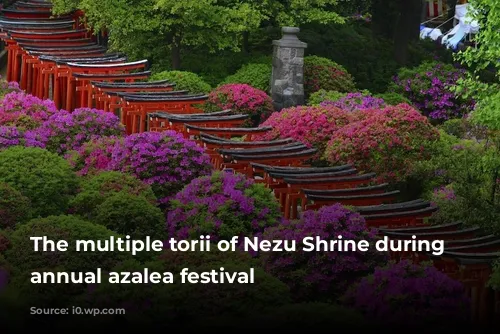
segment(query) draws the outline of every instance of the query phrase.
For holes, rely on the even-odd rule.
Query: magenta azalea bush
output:
[[[270,190],[241,174],[216,171],[211,175],[195,179],[173,198],[170,202],[170,210],[167,216],[167,225],[170,237],[187,238],[197,238],[201,235],[211,235],[213,240],[224,239],[230,239],[234,236],[248,236],[254,233],[262,232],[265,227],[277,225],[280,214],[278,202]]]
[[[463,285],[442,273],[432,266],[413,264],[405,260],[382,268],[377,268],[374,274],[363,279],[346,293],[343,299],[345,303],[364,313],[369,318],[384,322],[384,324],[395,324],[408,326],[428,324],[434,322],[443,323],[443,319],[451,324],[456,320],[466,319],[468,314],[469,300],[465,297]]]
[[[0,125],[16,126],[25,130],[33,129],[40,126],[43,122],[48,120],[50,116],[57,113],[57,109],[53,101],[49,100],[43,100],[21,91],[14,90],[4,96],[2,100],[0,100]]]
[[[396,106],[390,106],[383,109],[366,110],[358,112],[358,119],[332,133],[325,152],[325,159],[333,164],[346,163],[352,164],[362,171],[369,171],[377,173],[378,177],[381,181],[399,181],[403,180],[412,173],[415,162],[427,159],[429,154],[429,144],[439,139],[439,131],[432,126],[428,120],[413,108],[406,104],[401,104]]]
[[[332,251],[310,252],[300,251],[304,245],[302,241],[305,237],[319,237],[323,240],[338,240],[338,235],[347,240],[366,240],[371,243],[376,239],[376,230],[367,228],[364,219],[358,214],[338,204],[324,207],[317,211],[305,211],[300,221],[285,221],[278,226],[266,229],[261,238],[265,240],[279,240],[296,241],[297,251],[293,252],[272,252],[260,253],[264,269],[290,286],[293,296],[299,300],[314,300],[335,298],[356,280],[372,272],[374,268],[387,262],[387,254],[374,250],[373,245],[368,252],[351,251],[343,252]]]
[[[192,180],[200,176],[206,175],[211,172],[210,159],[196,143],[186,139],[180,134],[174,131],[166,131],[164,132],[148,132],[130,135],[122,138],[115,136],[102,137],[91,141],[83,145],[76,151],[69,152],[66,156],[73,168],[81,175],[93,174],[103,170],[124,172],[133,175],[151,185],[156,195],[160,198],[171,196],[181,189]]]
[[[109,170],[112,159],[112,154],[115,146],[122,146],[123,144],[124,137],[112,136],[104,136],[99,138],[95,138],[85,143],[77,150],[70,151],[66,154],[66,158],[70,164],[79,176],[92,175],[98,173],[104,170]]]
[[[337,100],[333,101],[325,101],[321,103],[321,106],[332,106],[343,110],[350,111],[372,109],[380,109],[385,107],[386,105],[385,101],[382,98],[374,97],[369,94],[361,92],[354,93],[349,93],[341,97]]]
[[[453,118],[459,118],[471,111],[474,106],[474,101],[470,99],[466,99],[456,96],[452,89],[458,80],[464,78],[465,74],[464,70],[455,68],[451,65],[434,62],[429,62],[412,69],[402,69],[394,79],[394,83],[391,85],[390,90],[401,94],[408,98],[416,108],[431,119],[438,121],[444,121]]]
[[[271,98],[263,91],[246,84],[227,84],[220,86],[210,93],[209,98],[205,107],[208,112],[213,111],[217,111],[229,109],[236,113],[249,115],[251,121],[248,125],[256,126],[268,118],[273,111],[273,106]]]
[[[278,138],[292,138],[303,143],[307,146],[317,148],[320,152],[320,157],[323,153],[327,143],[333,133],[350,122],[353,115],[346,111],[333,106],[301,106],[283,109],[274,113],[261,125],[273,127],[271,131],[264,135],[256,137],[256,140],[270,140]]]
[[[85,143],[92,139],[104,136],[120,136],[125,134],[125,130],[118,117],[112,113],[96,109],[84,108],[80,108],[70,112],[62,110],[53,115],[38,128],[34,130],[29,134],[34,136],[40,143],[43,146],[50,151],[61,154],[65,153],[72,150],[77,150]]]
[[[212,168],[209,157],[194,141],[185,139],[182,135],[174,131],[166,131],[164,132],[148,132],[130,135],[124,139],[123,144],[115,144],[112,154],[112,159],[109,165],[110,170],[120,171],[134,175],[146,183],[151,185],[155,193],[159,198],[173,195],[194,179],[210,173]]]

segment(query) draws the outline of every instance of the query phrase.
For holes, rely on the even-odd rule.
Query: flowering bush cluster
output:
[[[39,126],[51,116],[57,112],[55,105],[52,100],[42,100],[34,96],[25,93],[21,91],[14,90],[4,96],[0,103],[0,125],[16,126],[21,130],[28,130],[36,128]]]
[[[1,80],[0,82],[0,98],[2,98],[7,94],[11,93],[12,92],[17,92],[21,91],[19,85],[19,83],[12,81],[14,82],[9,82]],[[0,78],[1,79],[1,75]]]
[[[13,126],[0,126],[0,149],[9,148],[7,147],[21,145],[24,143],[24,137],[23,133],[19,131],[17,127]]]
[[[307,98],[310,94],[322,89],[329,91],[349,92],[355,90],[354,80],[350,74],[343,67],[329,59],[316,56],[309,56],[304,58],[304,89]]]
[[[211,175],[195,179],[171,200],[171,209],[168,214],[167,221],[169,234],[181,238],[197,237],[201,235],[211,235],[213,239],[229,239],[233,236],[247,236],[261,231],[266,227],[276,225],[280,216],[279,206],[273,194],[261,184],[257,184],[242,174],[235,174],[224,172],[215,172]]]
[[[107,170],[112,160],[112,155],[114,147],[123,145],[124,137],[112,136],[103,136],[105,137],[95,138],[85,143],[77,150],[68,152],[65,156],[72,167],[76,170],[78,175],[82,176],[87,175],[92,175],[103,170]]]
[[[78,150],[83,144],[92,139],[104,136],[119,136],[124,134],[124,127],[117,116],[112,113],[96,109],[84,108],[79,108],[70,113],[66,111],[62,110],[53,115],[38,128],[27,134],[40,142],[40,146],[44,147],[50,151],[62,154],[72,150]]]
[[[385,107],[386,105],[384,100],[380,98],[371,96],[372,95],[368,93],[359,92],[355,93],[349,93],[343,96],[336,100],[331,101],[329,100],[324,101],[320,104],[323,106],[333,106],[339,108],[343,110],[350,111],[372,109],[379,109]]]
[[[462,321],[468,315],[469,300],[465,297],[463,285],[442,273],[432,266],[415,265],[405,260],[393,265],[383,268],[377,268],[372,276],[365,278],[357,285],[348,291],[344,297],[347,304],[351,305],[362,312],[371,319],[382,321],[387,324],[395,324],[408,326],[429,324],[433,322],[444,323],[443,320],[450,323],[456,320]]]
[[[326,145],[331,136],[335,131],[348,124],[353,116],[347,111],[331,106],[301,106],[297,107],[287,108],[273,114],[261,125],[266,126],[271,126],[272,130],[266,134],[258,137],[258,139],[269,140],[277,138],[292,138],[303,143],[307,146],[317,148],[320,152],[319,157],[324,152]]]
[[[133,175],[151,185],[158,198],[170,196],[174,194],[196,177],[209,174],[211,170],[209,158],[204,152],[202,148],[198,147],[195,142],[186,139],[180,134],[174,131],[167,131],[163,132],[148,132],[130,135],[124,138],[119,138],[115,136],[103,137],[84,144],[77,152],[69,152],[68,159],[79,173],[83,175],[101,170],[108,170],[119,171]]]
[[[390,88],[391,90],[402,94],[410,100],[415,107],[421,111],[425,116],[437,121],[444,121],[448,119],[460,117],[466,114],[472,110],[474,106],[474,101],[455,96],[451,88],[455,85],[458,80],[464,78],[465,72],[464,70],[454,68],[452,65],[443,64],[435,62],[429,62],[412,69],[402,69],[394,79],[394,82]]]
[[[414,162],[428,158],[428,152],[426,147],[439,138],[439,132],[431,125],[427,119],[405,103],[397,106],[390,106],[383,109],[366,110],[358,112],[359,118],[333,133],[326,149],[325,157],[331,164],[350,163],[364,171],[372,171],[377,173],[380,180],[395,181],[403,180],[412,173]]]
[[[249,115],[251,121],[248,125],[256,126],[269,117],[273,110],[272,99],[263,91],[246,84],[226,84],[221,86],[220,86],[210,93],[209,98],[205,107],[208,112],[213,111],[217,111],[229,109],[236,113]]]
[[[339,252],[335,251],[321,252],[306,252],[302,251],[288,252],[275,252],[263,253],[261,257],[265,269],[289,285],[295,298],[305,300],[316,300],[326,298],[333,298],[345,289],[356,280],[372,272],[376,266],[386,263],[388,255],[375,251],[372,246],[368,252],[353,251]],[[266,229],[261,238],[265,240],[280,240],[295,241],[299,250],[303,247],[302,240],[306,237],[319,237],[324,240],[338,240],[338,235],[347,240],[366,240],[371,243],[376,237],[376,230],[366,228],[364,219],[357,213],[353,212],[339,204],[321,208],[318,212],[306,211],[300,221],[290,222],[286,221],[278,226]]]

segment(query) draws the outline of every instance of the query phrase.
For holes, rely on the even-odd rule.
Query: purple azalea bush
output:
[[[443,64],[435,62],[429,62],[412,69],[402,69],[394,79],[394,83],[391,85],[390,90],[403,95],[411,101],[413,105],[429,118],[438,121],[445,121],[449,119],[462,117],[473,110],[475,104],[473,100],[460,97],[455,95],[451,88],[455,85],[457,81],[465,76],[465,71],[462,69],[458,69],[448,64]]]
[[[131,174],[151,185],[158,198],[171,196],[181,189],[195,178],[209,174],[212,170],[209,156],[194,141],[186,139],[181,134],[174,131],[165,131],[163,132],[148,132],[130,135],[120,142],[113,146],[110,163],[107,169]]]
[[[264,268],[270,273],[289,285],[294,297],[298,300],[318,300],[335,298],[354,282],[372,272],[374,268],[387,262],[387,254],[376,251],[372,245],[367,252],[350,251],[342,252],[306,252],[301,250],[304,245],[302,241],[305,237],[319,237],[323,240],[338,240],[339,235],[345,240],[365,240],[371,243],[376,240],[376,230],[367,228],[363,217],[338,203],[331,206],[323,207],[317,211],[305,211],[300,221],[285,221],[278,226],[266,229],[261,238],[265,240],[281,240],[296,241],[297,251],[293,252],[268,252],[260,254]]]
[[[27,133],[27,137],[31,140],[40,142],[39,147],[44,147],[50,151],[60,154],[64,154],[69,151],[73,150],[77,150],[85,143],[92,139],[104,136],[121,136],[125,134],[125,130],[118,117],[112,113],[96,109],[84,108],[80,108],[70,112],[62,110],[53,115],[38,128]]]
[[[396,324],[410,326],[445,320],[453,322],[453,319],[466,319],[468,312],[469,302],[464,293],[464,285],[452,279],[432,266],[428,265],[417,265],[405,260],[385,267],[376,269],[373,275],[364,278],[356,285],[349,289],[343,298],[347,304],[362,312],[369,318],[381,321],[385,324]]]
[[[2,100],[0,100],[0,125],[5,125],[16,126],[23,129],[33,129],[39,127],[43,122],[48,120],[50,116],[54,115],[58,111],[53,101],[40,99],[32,95],[20,91],[14,90],[4,96]]]
[[[195,179],[181,191],[170,200],[170,209],[167,216],[167,226],[170,237],[187,238],[196,238],[202,235],[210,235],[213,240],[230,239],[234,236],[247,236],[261,232],[267,227],[276,225],[281,217],[278,203],[272,192],[261,184],[256,183],[242,174],[237,174],[217,171],[210,175]]]
[[[165,131],[163,132],[145,132],[124,137],[114,136],[106,136],[95,138],[84,144],[79,149],[67,153],[66,157],[70,163],[79,175],[94,174],[103,170],[124,172],[135,176],[151,186],[158,198],[164,198],[173,195],[194,179],[200,176],[207,175],[212,171],[209,156],[194,142],[185,138],[180,134],[174,131]]]
[[[0,126],[0,150],[3,149],[13,146],[21,145],[23,142],[24,137],[23,133],[19,131],[17,127],[13,126]]]
[[[335,101],[325,101],[320,104],[322,106],[331,106],[339,108],[343,110],[350,111],[372,109],[380,109],[385,108],[386,104],[384,100],[378,97],[374,97],[369,94],[361,92],[357,92],[355,93],[349,93]]]

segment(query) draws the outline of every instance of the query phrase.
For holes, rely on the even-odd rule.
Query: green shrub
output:
[[[89,306],[114,307],[121,305],[127,305],[127,319],[132,322],[139,321],[146,323],[169,324],[181,320],[195,321],[201,318],[222,315],[237,315],[263,311],[267,307],[283,305],[291,301],[288,289],[282,282],[267,274],[260,267],[254,267],[254,261],[247,255],[246,261],[243,256],[232,252],[225,254],[218,252],[207,257],[203,252],[187,252],[182,254],[178,252],[166,251],[159,259],[142,265],[135,261],[129,261],[116,267],[113,271],[120,271],[143,272],[144,268],[148,268],[152,271],[161,272],[171,272],[174,276],[174,284],[137,284],[123,285],[106,283],[99,285],[91,295]],[[189,268],[189,272],[206,272],[223,267],[227,273],[240,272],[248,272],[253,266],[255,273],[255,284],[231,284],[227,283],[217,284],[212,283],[204,284],[182,284],[178,272],[184,267]],[[178,260],[179,255],[182,259],[182,263]]]
[[[6,183],[0,182],[0,230],[4,228],[13,228],[16,224],[25,222],[31,218],[31,204],[29,199],[21,194],[19,191],[13,188]]]
[[[0,254],[6,251],[10,246],[11,245],[8,230],[0,230]]]
[[[407,98],[400,94],[393,92],[385,92],[387,93],[383,93],[374,95],[374,97],[380,98],[384,100],[386,104],[391,105],[397,105],[402,103],[411,104],[411,103]]]
[[[467,122],[466,120],[461,118],[462,119],[453,119],[446,121],[438,127],[443,130],[448,134],[454,136],[458,138],[465,138],[467,131]]]
[[[227,77],[221,84],[227,84],[234,83],[247,84],[262,91],[269,92],[270,88],[271,74],[272,70],[272,66],[268,64],[256,63],[244,64],[235,74],[234,74]]]
[[[430,159],[416,162],[414,176],[416,183],[422,186],[423,196],[435,202],[440,205],[441,210],[433,215],[432,221],[439,223],[459,220],[468,225],[479,225],[487,232],[500,234],[500,225],[496,222],[500,221],[500,199],[498,195],[500,188],[497,181],[500,168],[500,157],[495,147],[485,141],[479,141],[467,139],[459,139],[446,133],[441,129],[440,140],[432,144]]]
[[[168,80],[176,85],[175,90],[187,90],[191,93],[208,93],[211,89],[210,85],[203,81],[197,74],[189,72],[183,71],[164,71],[152,75],[149,81],[162,80]]]
[[[45,216],[64,213],[68,208],[68,203],[77,188],[78,180],[67,162],[62,158],[55,154],[39,148],[27,148],[16,146],[0,152],[0,182],[5,182],[17,190],[23,195],[30,199],[34,216]]]
[[[310,95],[308,101],[308,105],[313,106],[318,105],[323,102],[326,101],[335,101],[345,96],[347,94],[336,91],[327,91],[324,89],[320,89]]]
[[[304,58],[304,90],[307,99],[311,94],[321,89],[328,91],[350,92],[355,90],[355,85],[352,76],[347,72],[345,68],[331,60],[326,58],[315,56],[309,56]]]
[[[144,197],[130,194],[122,191],[111,195],[101,204],[95,208],[95,217],[91,220],[96,223],[104,226],[115,232],[126,235],[130,235],[132,239],[142,239],[149,235],[154,239],[162,240],[166,233],[166,224],[163,212]]]
[[[12,247],[5,252],[5,257],[19,273],[35,270],[39,268],[51,268],[62,267],[69,271],[83,272],[90,271],[95,271],[96,268],[109,269],[128,256],[126,252],[76,252],[75,245],[76,240],[108,240],[111,236],[119,237],[119,235],[109,230],[103,226],[86,221],[74,216],[52,216],[45,218],[34,219],[23,225],[19,225],[16,229],[10,236]],[[53,241],[66,240],[68,243],[68,250],[64,252],[34,252],[34,241],[30,240],[30,237],[42,237],[42,235]]]
[[[125,192],[132,195],[145,197],[151,204],[156,204],[156,198],[151,187],[142,181],[131,175],[114,171],[104,171],[85,179],[78,194],[71,200],[70,207],[74,213],[78,214],[88,219],[92,220],[95,215],[95,209],[109,197],[114,194],[120,192]]]
[[[51,216],[46,218],[35,219],[25,224],[19,225],[11,235],[12,247],[5,252],[5,257],[12,267],[12,276],[7,291],[18,303],[22,309],[31,305],[42,305],[46,307],[65,307],[73,305],[77,296],[85,294],[89,286],[85,283],[53,284],[31,284],[32,272],[51,272],[56,274],[60,272],[95,272],[98,267],[105,272],[131,255],[124,252],[75,252],[75,240],[108,240],[111,236],[120,237],[103,226],[84,221],[75,216]],[[65,239],[68,243],[68,249],[64,252],[59,251],[51,252],[34,251],[34,243],[29,237],[42,237],[43,235],[55,242]]]

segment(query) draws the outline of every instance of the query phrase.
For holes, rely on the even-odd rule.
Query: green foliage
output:
[[[6,149],[0,152],[0,181],[8,184],[17,190],[23,195],[30,199],[34,216],[45,216],[64,213],[68,208],[68,203],[77,188],[78,180],[67,162],[62,158],[55,154],[39,148],[28,148],[17,146]]]
[[[125,258],[129,254],[122,252],[76,252],[75,245],[76,240],[108,240],[111,236],[118,237],[120,236],[109,230],[103,226],[92,223],[70,215],[64,216],[52,216],[45,218],[34,219],[27,223],[20,225],[10,234],[11,246],[5,253],[5,257],[19,273],[27,272],[41,268],[51,268],[62,267],[69,271],[95,271],[96,268],[109,269]],[[33,252],[33,242],[29,237],[41,237],[43,236],[55,241],[64,240],[68,241],[68,250],[65,252]]]
[[[266,92],[269,92],[270,86],[272,67],[268,64],[251,63],[242,66],[236,73],[227,77],[222,83],[223,84],[235,83],[246,84]]]
[[[349,22],[343,25],[335,24],[326,25],[308,24],[301,27],[300,39],[308,44],[306,51],[310,54],[328,58],[342,65],[353,76],[358,89],[366,89],[375,94],[386,92],[388,84],[392,81],[392,77],[401,66],[394,60],[393,53],[394,47],[392,39],[374,35],[371,25],[367,27],[356,22]],[[411,67],[416,66],[425,60],[433,60],[436,56],[444,62],[451,62],[451,52],[442,47],[436,47],[435,42],[417,41],[410,44],[409,57],[407,65]],[[384,2],[380,7],[385,14],[391,4]],[[395,9],[397,16],[399,9]],[[394,22],[388,19],[388,22]]]
[[[115,307],[125,303],[134,307],[127,311],[127,318],[131,323],[152,322],[160,324],[169,324],[177,320],[189,319],[189,323],[201,318],[223,314],[228,315],[239,315],[254,311],[259,312],[270,306],[284,305],[290,301],[290,297],[288,289],[282,282],[267,274],[260,267],[254,267],[255,263],[247,254],[213,252],[178,252],[166,251],[156,260],[142,265],[135,261],[129,261],[115,268],[115,271],[123,271],[142,272],[145,268],[159,272],[172,272],[175,276],[173,284],[133,284],[125,285],[102,283],[90,296],[90,306],[109,307]],[[222,266],[226,272],[247,272],[252,266],[255,270],[255,284],[181,284],[181,278],[178,273],[183,268],[189,268],[189,271],[199,273],[218,269]]]
[[[342,93],[337,91],[328,91],[324,89],[320,89],[309,96],[308,102],[307,104],[311,106],[319,105],[321,102],[328,101],[336,101],[346,95],[346,93]]]
[[[475,109],[471,114],[471,122],[478,125],[487,127],[489,130],[496,131],[500,131],[500,92],[497,91],[496,93],[489,96],[485,96],[478,104]]]
[[[96,208],[112,195],[119,192],[124,192],[136,196],[141,196],[145,198],[152,204],[156,204],[156,198],[150,186],[146,184],[142,181],[131,175],[113,171],[104,171],[96,175],[85,178],[81,185],[80,192],[70,201],[70,207],[73,213],[78,214],[91,221],[95,216],[95,212]]]
[[[226,78],[234,74],[246,64],[271,64],[270,48],[271,42],[265,45],[265,50],[251,54],[241,53],[237,53],[229,51],[222,51],[215,54],[211,54],[206,50],[202,48],[191,48],[182,53],[182,60],[181,69],[187,71],[197,73],[205,81],[213,87],[217,87],[219,84],[223,83]],[[165,65],[160,65],[159,69],[170,69]],[[258,46],[252,45],[252,51]],[[259,39],[258,43],[263,43]],[[250,34],[253,36],[258,34]]]
[[[500,261],[497,261],[494,265],[492,274],[488,283],[488,285],[497,291],[500,291]]]
[[[442,210],[434,216],[436,222],[448,222],[458,219],[469,225],[479,225],[491,233],[500,233],[500,226],[497,222],[500,218],[500,201],[498,197],[499,186],[497,181],[500,168],[500,158],[495,147],[488,143],[469,139],[459,139],[446,133],[441,129],[440,141],[433,143],[432,154],[429,160],[416,163],[416,173],[418,182],[422,184],[424,196],[440,204]]]
[[[306,97],[315,92],[322,89],[329,91],[349,92],[355,90],[355,85],[352,77],[345,69],[345,68],[329,59],[316,56],[308,56],[304,58],[304,89]]]
[[[315,22],[322,24],[335,23],[343,23],[344,19],[330,8],[338,4],[338,0],[310,0],[306,1],[300,0],[278,1],[269,0],[265,2],[270,5],[272,13],[270,17],[274,17],[277,23],[281,26],[299,26],[306,23]]]
[[[163,212],[144,197],[133,195],[127,192],[121,191],[111,195],[101,204],[95,208],[95,215],[93,222],[104,226],[115,232],[126,235],[130,235],[132,239],[143,239],[147,236],[151,236],[151,238],[161,240],[165,237],[166,231],[165,218]]]
[[[176,85],[175,90],[187,90],[191,93],[208,93],[211,89],[210,85],[203,81],[197,74],[189,72],[181,71],[166,71],[154,74],[150,77],[150,81],[161,80],[168,80]]]
[[[25,222],[31,218],[31,203],[29,199],[18,191],[6,183],[0,182],[0,230],[14,227],[16,224]]]
[[[111,32],[109,41],[112,49],[124,51],[132,57],[142,56],[158,58],[174,48],[185,46],[193,46],[204,45],[212,51],[227,49],[238,50],[239,40],[242,31],[252,30],[258,27],[265,15],[258,9],[261,5],[250,2],[228,1],[222,4],[211,0],[187,0],[183,1],[169,0],[139,0],[135,1],[119,0],[82,0],[78,2],[65,0],[54,0],[55,8],[54,13],[59,14],[67,12],[76,7],[82,9],[90,26],[96,31],[106,28]]]
[[[402,95],[398,93],[392,92],[385,92],[387,93],[375,94],[374,97],[383,99],[387,105],[397,105],[402,103],[411,104],[411,103],[407,98]]]

